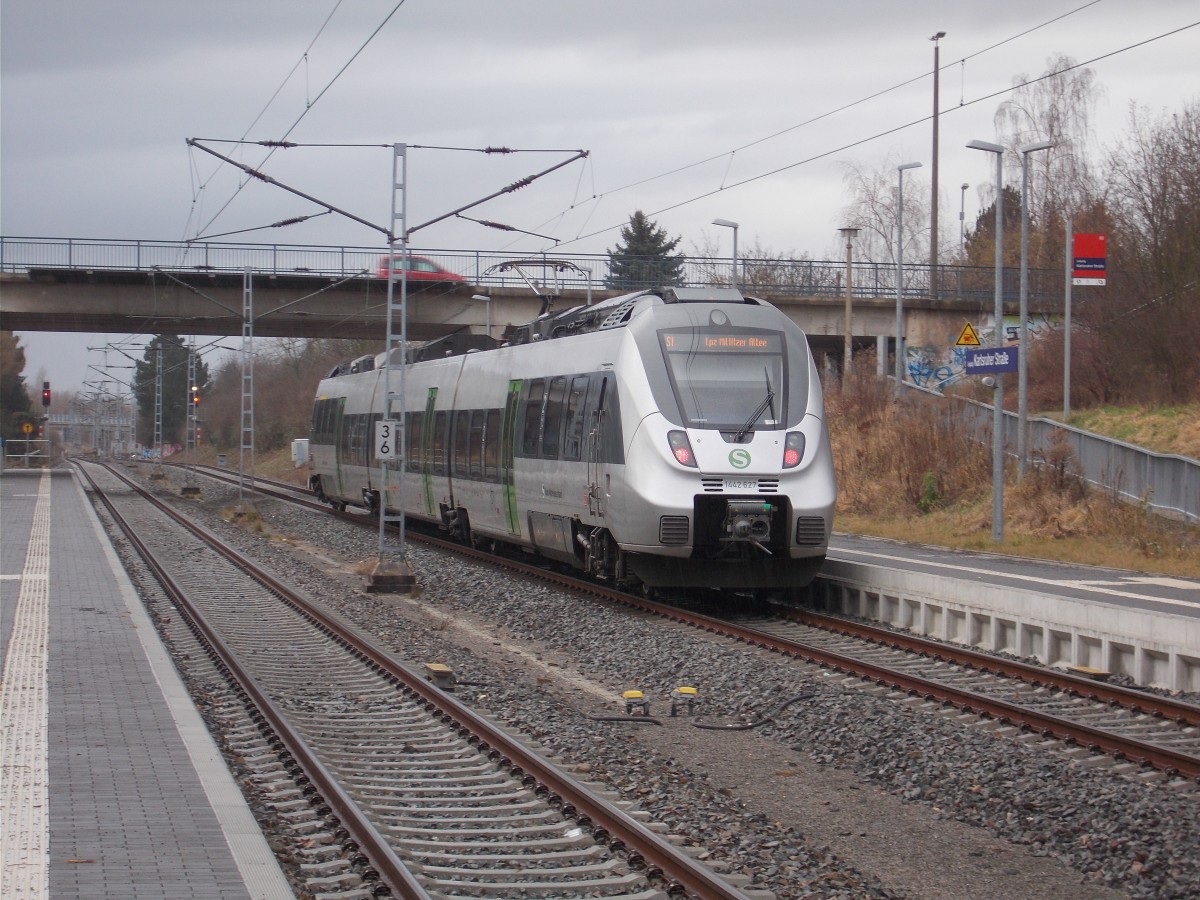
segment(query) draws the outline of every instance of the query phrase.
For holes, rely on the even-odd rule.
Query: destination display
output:
[[[782,348],[782,339],[778,333],[716,332],[697,332],[690,330],[660,332],[664,349],[671,352],[770,353],[780,353]]]

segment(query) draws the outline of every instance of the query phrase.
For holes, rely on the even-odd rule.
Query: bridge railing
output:
[[[0,236],[0,271],[12,274],[35,268],[60,268],[85,270],[241,272],[248,268],[262,274],[308,274],[342,278],[374,278],[384,254],[383,248],[277,244],[255,244]],[[525,280],[516,270],[488,271],[519,258],[566,261],[581,270],[528,267],[525,275],[545,289],[635,289],[661,286],[663,262],[658,259],[622,259],[619,273],[614,272],[608,254],[536,254],[525,256],[493,251],[413,248],[413,252],[483,288],[525,286]],[[796,260],[739,258],[737,284],[745,293],[790,296],[844,298],[845,260]],[[940,265],[935,272],[926,264],[904,265],[904,297],[929,298],[932,284],[937,286],[937,296],[990,302],[994,296],[994,269],[990,267]],[[895,297],[898,269],[892,262],[854,261],[853,268],[853,295],[860,298]],[[680,256],[681,287],[728,286],[732,283],[732,259]],[[1062,298],[1063,271],[1036,268],[1030,272],[1030,299],[1043,308]],[[1019,271],[1015,268],[1003,269],[1003,290],[1006,301],[1017,301]]]

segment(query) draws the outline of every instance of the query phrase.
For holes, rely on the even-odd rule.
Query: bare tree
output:
[[[1050,266],[1055,255],[1061,260],[1061,241],[1044,234],[1061,235],[1063,217],[1091,208],[1098,194],[1092,157],[1095,142],[1091,119],[1103,90],[1090,69],[1078,66],[1072,58],[1060,54],[1047,59],[1047,70],[1037,79],[1022,74],[1014,78],[1015,89],[1010,98],[1000,105],[994,118],[1000,141],[1012,151],[1006,155],[1007,181],[1019,189],[1021,178],[1020,147],[1036,142],[1049,141],[1054,145],[1050,151],[1031,154],[1029,158],[1030,182],[1029,211],[1031,231],[1031,265]]]
[[[854,164],[848,165],[843,180],[850,201],[841,211],[845,226],[859,228],[860,232],[856,238],[856,257],[876,262],[896,263],[896,232],[899,186],[896,161],[890,158],[878,167],[870,169]],[[922,186],[921,178],[908,171],[905,176],[903,234],[903,251],[905,260],[917,262],[929,257],[929,191]]]
[[[1114,349],[1119,348],[1125,356],[1138,355],[1128,366],[1143,394],[1153,387],[1158,402],[1178,402],[1200,397],[1200,360],[1191,338],[1200,328],[1200,186],[1200,104],[1193,102],[1177,114],[1154,117],[1144,109],[1131,108],[1129,131],[1107,156],[1110,176],[1109,205],[1116,223],[1115,246],[1117,266],[1131,273],[1124,290],[1106,305],[1105,330]]]

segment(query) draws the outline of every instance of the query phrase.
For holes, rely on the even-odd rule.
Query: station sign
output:
[[[1106,234],[1087,234],[1073,234],[1072,261],[1072,285],[1106,285]]]
[[[989,348],[969,349],[965,351],[964,372],[969,375],[988,374],[996,374],[1016,371],[1018,366],[1018,347],[1005,347],[1003,348]]]

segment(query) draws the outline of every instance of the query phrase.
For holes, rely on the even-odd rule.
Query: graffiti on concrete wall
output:
[[[906,360],[908,377],[914,384],[938,391],[966,376],[964,367],[967,348],[949,345],[906,346]],[[1030,315],[1027,326],[1031,342],[1062,326],[1059,319],[1045,314]],[[1020,320],[1018,316],[1006,316],[1003,320],[1004,345],[1011,346],[1019,344],[1019,326]],[[984,346],[991,346],[994,342],[994,328],[989,325],[975,325],[975,330]]]

